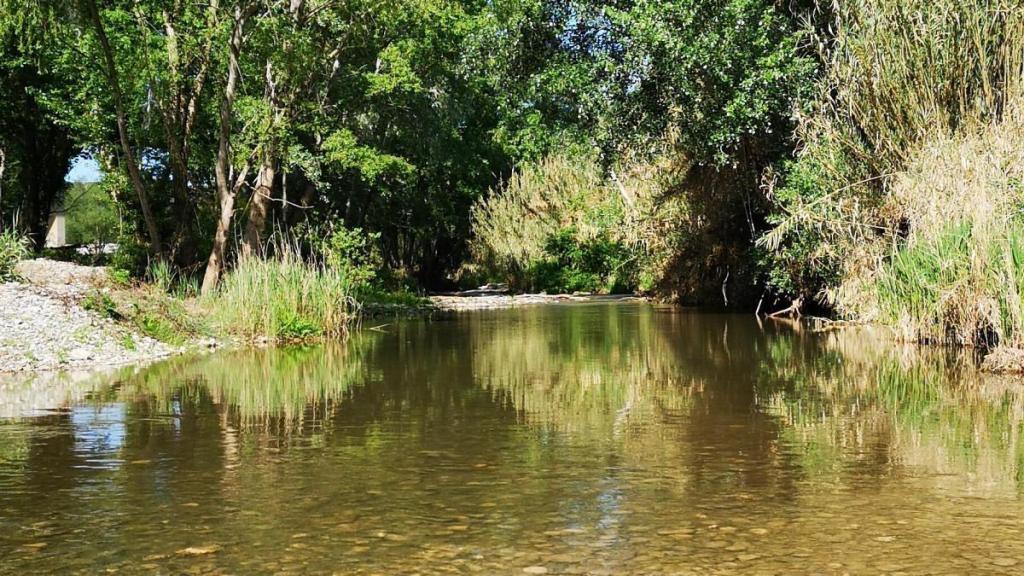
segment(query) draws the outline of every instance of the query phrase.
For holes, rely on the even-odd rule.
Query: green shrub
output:
[[[525,166],[502,188],[474,207],[472,250],[476,267],[470,275],[474,281],[484,278],[506,282],[521,290],[556,292],[623,292],[637,289],[641,266],[648,262],[650,233],[657,218],[646,219],[636,205],[635,190],[629,207],[624,200],[627,192],[604,178],[596,161],[589,157],[574,158],[554,156],[537,163]],[[652,286],[654,282],[649,272],[647,283]]]
[[[7,281],[15,278],[14,269],[18,262],[28,257],[30,253],[30,244],[28,239],[13,230],[0,231],[0,281]]]
[[[580,239],[573,228],[566,228],[552,235],[545,244],[545,256],[531,263],[525,272],[526,282],[531,290],[562,293],[581,292],[626,292],[636,287],[635,272],[629,264],[635,260],[625,247],[604,235],[584,241]]]
[[[86,310],[91,311],[98,314],[102,317],[117,320],[121,320],[123,316],[118,309],[116,302],[106,293],[97,290],[87,295],[82,302],[82,307]]]
[[[152,312],[140,312],[135,319],[135,323],[144,334],[152,338],[165,343],[178,344],[182,343],[184,339],[174,324],[170,320]]]
[[[381,234],[364,232],[361,228],[351,228],[331,223],[323,228],[307,234],[308,241],[313,249],[314,257],[322,261],[324,265],[347,279],[355,290],[360,290],[373,284],[383,267],[383,262],[378,246]]]
[[[835,135],[822,133],[805,148],[795,160],[785,163],[782,168],[783,178],[780,185],[771,187],[771,197],[778,209],[767,217],[767,223],[775,228],[757,241],[761,251],[761,267],[766,273],[766,284],[776,293],[815,299],[828,304],[827,289],[839,285],[846,265],[857,248],[874,240],[874,229],[864,224],[876,216],[870,210],[876,202],[867,201],[873,196],[864,184],[851,186],[847,183],[869,180],[864,166],[849,157],[842,144],[833,140]]]
[[[914,243],[897,252],[883,267],[875,287],[882,320],[900,330],[902,336],[910,340],[990,347],[999,344],[1018,346],[1024,344],[1024,226],[1015,222],[1003,230],[993,231],[965,222],[948,227],[941,235]]]
[[[117,240],[117,251],[110,257],[109,264],[112,271],[121,271],[116,276],[121,279],[145,278],[149,262],[149,253],[145,244],[140,241],[134,234],[126,233],[119,236]]]

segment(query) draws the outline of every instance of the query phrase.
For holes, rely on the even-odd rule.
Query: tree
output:
[[[75,151],[70,131],[47,114],[46,103],[41,101],[39,95],[53,88],[60,80],[39,67],[30,55],[10,38],[0,32],[0,155],[2,159],[0,171],[0,188],[4,193],[0,198],[0,226],[5,226],[16,220],[31,239],[36,250],[41,250],[44,244],[49,213],[63,192],[65,175]]]

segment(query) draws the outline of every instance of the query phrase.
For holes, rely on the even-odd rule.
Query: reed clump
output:
[[[355,319],[358,305],[353,295],[357,287],[342,269],[326,265],[321,259],[304,258],[298,246],[287,242],[280,242],[268,257],[240,255],[235,267],[223,280],[217,291],[208,301],[214,319],[225,331],[245,338],[296,339],[315,337],[339,337],[346,334],[350,323]]]
[[[971,345],[1020,345],[1024,335],[1019,287],[1022,227],[1019,208],[1024,207],[1022,157],[1018,142],[1024,134],[1024,7],[1009,0],[855,0],[829,5],[832,27],[818,39],[825,68],[818,101],[802,113],[798,132],[802,145],[796,159],[767,187],[778,212],[771,220],[774,228],[759,241],[771,253],[772,282],[777,289],[817,299],[847,317],[883,320],[907,339]]]

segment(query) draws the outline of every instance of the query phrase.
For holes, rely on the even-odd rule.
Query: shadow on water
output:
[[[356,334],[347,344],[228,352],[118,372],[92,381],[64,383],[21,381],[0,386],[0,403],[9,405],[0,433],[0,572],[127,570],[269,572],[473,571],[518,573],[534,564],[558,571],[673,573],[687,566],[729,571],[876,571],[943,558],[952,573],[995,557],[1007,566],[1024,556],[1024,545],[1016,545],[1020,513],[1022,395],[1015,381],[981,376],[968,358],[940,350],[899,347],[867,329],[815,333],[732,315],[705,314],[642,303],[550,306],[467,314],[445,322],[410,321]],[[965,538],[958,528],[977,519],[987,522],[988,537]],[[30,391],[50,390],[43,401]]]

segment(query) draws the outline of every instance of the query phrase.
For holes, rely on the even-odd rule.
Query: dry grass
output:
[[[961,344],[999,344],[1019,346],[1024,342],[1024,311],[1020,302],[1024,285],[1024,230],[1019,213],[1024,203],[1024,152],[1018,144],[1024,136],[1024,119],[1016,109],[1000,122],[976,131],[936,140],[925,145],[893,184],[885,208],[904,222],[908,231],[890,260],[881,265],[874,284],[881,318],[897,326],[904,338]]]
[[[685,221],[686,205],[681,198],[664,198],[670,182],[678,176],[676,166],[666,160],[651,162],[635,162],[605,173],[594,158],[555,155],[521,167],[502,188],[494,191],[473,208],[472,269],[487,276],[488,280],[501,279],[516,282],[532,264],[545,258],[548,241],[561,230],[572,229],[576,238],[585,243],[605,237],[628,248],[640,263],[641,289],[652,287],[664,274],[668,261]]]
[[[812,124],[820,121],[834,125],[824,129],[845,131],[850,153],[863,155],[859,159],[869,164],[877,175],[902,167],[916,152],[920,144],[967,127],[985,124],[1000,119],[1007,103],[1021,94],[1024,59],[1024,9],[1014,0],[853,0],[832,3],[834,39],[820,41],[826,51],[827,73],[823,89],[822,110],[806,120]]]
[[[879,319],[896,326],[905,338],[965,344],[1018,341],[1024,332],[1020,309],[1018,212],[1024,201],[1021,189],[1024,155],[1018,146],[1024,131],[1022,88],[1024,84],[1024,7],[1012,0],[856,0],[831,3],[833,37],[819,41],[826,67],[818,103],[801,119],[799,135],[804,145],[780,202],[781,222],[761,243],[778,251],[795,242],[815,244],[814,253],[841,264],[840,281],[826,286],[821,297],[848,318]]]

